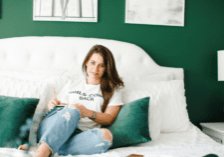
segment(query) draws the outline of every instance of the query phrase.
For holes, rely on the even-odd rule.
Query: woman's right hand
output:
[[[54,98],[51,99],[48,104],[48,109],[50,110],[54,108],[54,106],[58,105],[62,104],[61,103],[58,99],[54,97]]]

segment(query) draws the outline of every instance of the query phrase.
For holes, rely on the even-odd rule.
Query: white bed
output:
[[[157,65],[147,53],[139,47],[133,44],[112,40],[90,38],[74,37],[15,37],[17,38],[0,39],[0,95],[23,97],[36,97],[41,99],[34,116],[34,124],[31,129],[30,136],[30,142],[36,145],[36,139],[35,134],[41,120],[37,115],[39,114],[43,115],[47,112],[46,105],[50,98],[53,96],[51,91],[39,91],[40,83],[44,83],[46,87],[41,86],[41,88],[51,89],[51,87],[55,86],[58,93],[63,85],[70,79],[80,79],[84,77],[81,70],[82,61],[89,50],[93,45],[98,44],[108,47],[114,54],[119,75],[123,78],[126,86],[123,96],[125,103],[145,96],[150,96],[153,98],[150,105],[149,129],[152,137],[152,141],[133,146],[111,149],[107,153],[91,155],[88,157],[124,157],[130,154],[141,154],[147,157],[166,157],[170,156],[175,157],[201,157],[210,154],[215,154],[221,157],[224,157],[224,146],[214,141],[209,137],[203,133],[189,121],[188,114],[186,108],[186,104],[184,84],[184,74],[182,68],[176,68],[164,67]],[[22,154],[23,151],[13,150],[9,148],[0,148],[0,152],[1,156],[13,155],[20,156],[27,156]],[[25,87],[32,82],[32,86],[22,89],[20,83]],[[16,82],[13,86],[13,91],[11,85],[12,82]],[[88,155],[80,155],[77,157],[83,157]],[[34,154],[31,150],[29,153]]]

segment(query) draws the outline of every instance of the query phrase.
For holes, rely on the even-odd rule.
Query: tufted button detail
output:
[[[6,54],[5,54],[3,54],[3,58],[5,58],[6,60],[7,56]]]
[[[53,55],[51,57],[52,60],[55,60],[56,57]]]
[[[145,58],[140,57],[142,58],[139,58],[139,62],[142,63],[143,63],[144,59]]]
[[[116,60],[118,62],[120,62],[121,58],[122,57],[117,57]]]
[[[145,65],[147,65],[148,62],[147,59],[143,59],[143,62],[141,62]]]

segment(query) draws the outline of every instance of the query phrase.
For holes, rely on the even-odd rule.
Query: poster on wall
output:
[[[185,0],[126,0],[126,6],[125,23],[140,24],[160,25],[177,26],[184,26],[184,20],[185,4]]]
[[[98,0],[33,0],[33,20],[36,21],[61,21],[80,22],[97,22],[98,20]]]

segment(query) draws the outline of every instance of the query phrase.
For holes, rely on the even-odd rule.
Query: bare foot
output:
[[[41,144],[38,149],[35,155],[33,156],[36,157],[47,157],[51,154],[51,150],[45,143],[41,143]]]
[[[20,150],[25,150],[29,147],[28,146],[27,144],[22,144],[24,145],[21,145],[17,148]]]
[[[22,144],[24,145],[21,145],[17,148],[20,150],[27,150],[28,149],[28,145],[26,144]],[[37,150],[38,149],[34,147],[30,147],[29,151],[31,151],[36,152]]]
[[[37,148],[33,147],[30,147],[29,151],[37,152]]]

